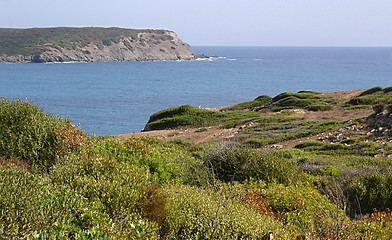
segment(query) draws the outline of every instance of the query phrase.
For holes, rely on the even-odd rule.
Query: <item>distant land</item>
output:
[[[101,62],[124,61],[143,61],[166,60],[192,60],[203,56],[196,53],[190,48],[190,46],[179,39],[175,32],[167,30],[134,29],[114,28],[86,27],[82,28],[60,27],[53,28],[36,28],[24,29],[0,28],[0,62],[31,62],[35,63],[56,62]]]

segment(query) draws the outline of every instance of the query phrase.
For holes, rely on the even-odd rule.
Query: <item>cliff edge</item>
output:
[[[36,63],[55,62],[100,62],[123,61],[142,61],[165,60],[191,60],[202,56],[197,54],[172,31],[164,30],[146,30],[114,28],[98,28],[94,27],[84,28],[68,28],[60,27],[58,28],[10,29],[6,28],[0,29],[0,62],[32,62]]]

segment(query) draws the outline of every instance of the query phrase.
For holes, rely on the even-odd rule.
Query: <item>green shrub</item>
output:
[[[373,101],[378,97],[376,96],[368,96],[364,97],[357,97],[353,98],[348,101],[347,100],[347,104],[352,105],[369,105],[373,103]]]
[[[320,195],[316,190],[311,187],[299,186],[284,186],[280,184],[270,184],[264,194],[264,197],[268,197],[269,201],[269,207],[271,207],[272,211],[282,216],[284,221],[291,225],[298,227],[301,231],[312,239],[335,239],[339,238],[346,239],[353,237],[352,232],[348,231],[348,220],[344,213],[344,211],[337,208],[337,206],[331,203],[326,196]]]
[[[151,139],[135,139],[123,140],[108,138],[103,140],[96,142],[92,148],[93,153],[110,158],[141,168],[145,169],[158,178],[160,182],[165,183],[172,181],[192,181],[195,168],[201,168],[202,163],[192,157],[191,153],[174,143],[167,143],[162,141]]]
[[[361,93],[359,96],[364,96],[373,94],[379,92],[383,91],[384,90],[380,87],[375,87],[371,88]]]
[[[56,135],[55,131],[62,128],[66,125],[65,121],[47,114],[41,110],[34,104],[17,99],[13,101],[9,101],[4,99],[0,99],[0,155],[7,158],[16,157],[27,161],[35,170],[42,171],[47,171],[50,166],[54,164],[61,141],[60,137]]]
[[[166,190],[166,194],[171,197],[166,209],[166,219],[164,228],[162,232],[163,239],[260,239],[270,231],[272,231],[277,239],[284,239],[293,238],[285,226],[277,221],[270,217],[260,215],[255,211],[239,202],[226,197],[219,193],[214,193],[207,190],[200,189],[184,186],[172,186]]]
[[[347,187],[347,198],[350,204],[350,213],[352,216],[356,214],[372,213],[375,209],[383,211],[392,206],[392,176],[390,173],[386,173],[374,172],[375,173],[362,174],[353,178],[348,182]]]
[[[201,109],[188,105],[183,105],[183,106],[166,109],[151,115],[150,119],[145,128],[145,131],[152,130],[157,130],[164,129],[173,128],[181,126],[201,126],[224,123],[233,122],[237,123],[243,120],[256,118],[259,117],[259,113],[247,111],[243,111],[225,112],[225,113]]]
[[[110,217],[111,225],[111,234],[117,238],[121,238],[128,237],[137,238],[141,235],[147,235],[154,239],[157,231],[157,223],[148,220],[147,217],[151,211],[145,212],[144,206],[148,207],[144,204],[147,200],[151,202],[156,201],[150,197],[159,196],[149,189],[153,188],[154,177],[147,171],[113,159],[97,156],[80,155],[76,156],[68,155],[54,166],[50,177],[53,184],[57,186],[64,186],[70,189],[92,202],[97,202],[104,207],[102,212],[106,214]]]
[[[271,153],[260,152],[252,149],[242,148],[231,145],[226,145],[218,148],[212,149],[208,152],[207,152],[203,158],[205,165],[210,168],[216,178],[224,182],[237,181],[243,181],[252,178],[258,180],[262,180],[266,182],[275,182],[287,184],[294,183],[304,180],[303,176],[297,167],[286,160]]]
[[[248,146],[252,147],[253,148],[260,148],[266,146],[268,143],[268,139],[262,138],[251,137],[251,138],[246,139],[243,143]]]
[[[342,169],[339,168],[335,166],[329,165],[328,166],[322,169],[321,168],[321,173],[324,175],[332,176],[336,177],[340,175],[342,173]]]
[[[322,96],[318,92],[305,91],[301,91],[297,93],[285,92],[278,95],[273,98],[265,108],[275,111],[286,109],[306,109],[312,111],[325,111],[330,110],[334,107],[327,102],[328,99]]]
[[[222,111],[231,111],[242,110],[246,109],[253,110],[262,106],[269,102],[272,98],[270,96],[264,95],[260,95],[262,96],[259,96],[255,99],[252,101],[244,102],[227,107],[223,108]]]
[[[103,41],[102,39],[102,44],[105,46],[111,46],[112,45],[112,41],[109,39],[104,39]]]
[[[204,132],[208,131],[208,128],[204,127],[205,128],[200,128],[195,131],[195,132],[199,133],[200,132]]]
[[[358,221],[354,222],[354,225],[357,230],[362,238],[363,239],[390,239],[392,235],[392,214],[390,210],[384,211],[386,212],[380,211],[375,211],[374,213],[366,215],[363,220]]]
[[[318,141],[305,141],[301,143],[300,143],[295,146],[295,148],[300,149],[316,146],[322,146],[323,144],[322,142]]]
[[[237,126],[238,122],[239,121],[232,120],[227,122],[226,122],[223,127],[224,129],[228,129],[235,128]]]
[[[392,87],[387,87],[383,89],[384,94],[385,93],[389,93],[392,92]]]
[[[45,178],[12,168],[6,169],[0,167],[0,236],[4,239],[66,239],[70,238],[85,239],[100,239],[107,238],[110,233],[109,230],[111,226],[109,216],[103,213],[103,206],[98,202],[88,200],[73,190],[60,185],[58,186],[51,185]]]
[[[262,102],[262,104],[264,104],[268,102],[272,99],[270,96],[266,95],[261,95],[257,97],[253,100],[256,101]]]

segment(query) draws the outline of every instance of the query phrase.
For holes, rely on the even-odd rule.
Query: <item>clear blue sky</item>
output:
[[[392,0],[103,0],[0,0],[0,27],[28,28],[33,27],[74,26],[80,27],[89,26],[166,29],[175,31],[186,42],[194,46],[222,45],[233,46],[392,46]]]

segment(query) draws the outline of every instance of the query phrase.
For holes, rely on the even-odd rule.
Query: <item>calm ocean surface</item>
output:
[[[252,99],[263,94],[273,96],[285,91],[296,92],[302,90],[310,90],[324,92],[363,89],[379,86],[383,87],[392,86],[392,48],[370,48],[276,47],[193,47],[197,52],[212,56],[225,57],[211,60],[194,61],[98,63],[44,64],[10,64],[0,63],[0,96],[10,99],[18,97],[32,101],[48,112],[70,118],[74,123],[79,124],[90,134],[104,135],[136,132],[140,131],[153,113],[166,108],[187,104],[205,107],[214,107],[225,106]]]

